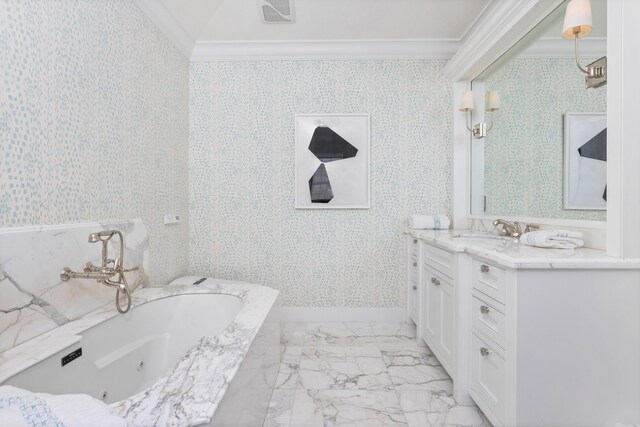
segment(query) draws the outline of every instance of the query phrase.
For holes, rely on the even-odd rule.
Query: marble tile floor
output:
[[[361,427],[407,426],[412,427],[450,426],[471,427],[490,426],[476,406],[458,405],[452,395],[452,381],[428,347],[416,345],[415,326],[402,323],[302,323],[284,322],[282,326],[282,359],[276,384],[263,427],[307,427],[338,426]]]

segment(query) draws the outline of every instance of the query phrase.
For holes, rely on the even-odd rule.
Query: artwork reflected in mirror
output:
[[[602,152],[606,153],[606,86],[586,88],[584,74],[577,71],[573,42],[561,38],[565,4],[561,5],[529,34],[498,61],[472,82],[474,92],[486,93],[492,90],[500,94],[501,110],[492,115],[493,126],[484,139],[472,140],[472,213],[500,216],[519,216],[606,221],[606,157],[602,160]],[[606,0],[592,0],[593,18],[593,30],[590,36],[581,40],[581,62],[589,63],[606,55]],[[566,117],[577,118],[570,133],[571,140],[566,139]],[[485,110],[476,104],[473,123],[483,121],[484,117],[477,115],[476,110]],[[595,136],[598,141],[586,146]]]

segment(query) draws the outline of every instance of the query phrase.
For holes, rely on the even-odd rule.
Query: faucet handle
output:
[[[99,271],[100,269],[100,268],[95,266],[90,260],[89,262],[85,263],[83,267],[83,271],[86,272],[92,272]]]
[[[528,233],[532,231],[539,230],[540,226],[536,224],[526,224],[524,233]]]

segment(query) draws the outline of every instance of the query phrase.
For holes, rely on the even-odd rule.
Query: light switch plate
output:
[[[164,217],[164,223],[165,225],[176,224],[180,222],[180,216],[175,214],[165,214]]]

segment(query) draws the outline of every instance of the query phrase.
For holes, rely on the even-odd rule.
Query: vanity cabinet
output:
[[[598,263],[571,265],[565,262],[551,263],[545,268],[510,268],[482,256],[465,254],[470,260],[471,299],[467,308],[470,320],[468,355],[468,393],[495,426],[614,426],[617,422],[634,423],[640,420],[640,338],[640,270],[627,268],[598,268]]]
[[[473,258],[472,263],[472,295],[471,306],[472,332],[470,337],[469,356],[469,394],[496,426],[503,424],[506,416],[506,374],[505,351],[506,323],[506,270]]]
[[[454,398],[461,404],[476,403],[494,426],[613,426],[617,423],[631,424],[640,422],[640,260],[623,260],[607,257],[600,251],[585,249],[568,252],[552,252],[542,249],[516,247],[509,253],[475,241],[447,238],[443,233],[423,232],[408,238],[408,315],[418,326],[418,341],[424,340],[453,379]]]
[[[422,314],[420,317],[421,325],[419,337],[423,339],[434,353],[448,373],[453,377],[454,371],[453,362],[455,347],[454,325],[455,319],[454,310],[455,286],[450,270],[448,275],[432,267],[429,256],[435,248],[425,245],[422,252],[425,256],[423,267],[420,310]]]

